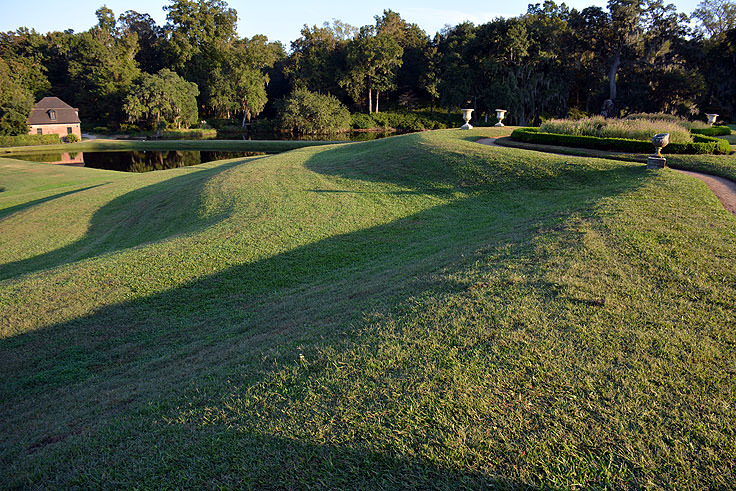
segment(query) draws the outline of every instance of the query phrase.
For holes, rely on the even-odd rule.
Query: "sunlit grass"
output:
[[[474,143],[479,137],[508,134],[508,129],[427,132],[365,143],[302,149],[264,158],[244,159],[137,175],[0,160],[0,399],[0,479],[10,488],[474,488],[543,486],[554,488],[726,488],[735,480],[736,383],[731,375],[736,354],[736,270],[736,221],[701,182],[671,171],[647,172],[641,164],[485,146]]]

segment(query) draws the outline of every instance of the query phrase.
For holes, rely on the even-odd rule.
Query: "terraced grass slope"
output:
[[[137,175],[0,160],[0,481],[13,488],[409,487],[726,487],[736,479],[736,312],[736,221],[701,182],[671,171],[651,172],[634,163],[541,154],[473,143],[498,129],[432,131],[365,143],[302,149],[277,155]]]

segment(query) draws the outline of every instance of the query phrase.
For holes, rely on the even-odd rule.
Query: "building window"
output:
[[[67,133],[68,135],[72,134],[73,130],[72,127],[67,127]]]
[[[38,128],[37,130],[37,134],[40,135],[44,134],[43,133],[43,132],[42,128]]]
[[[49,110],[49,112],[48,112],[50,120],[55,121],[56,119],[56,112],[53,110]]]

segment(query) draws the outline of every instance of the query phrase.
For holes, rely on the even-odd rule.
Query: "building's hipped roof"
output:
[[[48,124],[57,124],[80,123],[80,120],[77,114],[77,110],[65,103],[60,99],[56,97],[43,97],[33,108],[30,115],[27,120],[27,124],[31,125]],[[56,114],[56,119],[52,120],[49,114],[52,109]]]

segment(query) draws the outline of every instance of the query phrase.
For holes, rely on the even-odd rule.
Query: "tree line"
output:
[[[605,100],[612,100],[617,112],[666,112],[687,115],[713,111],[733,119],[736,100],[736,4],[729,0],[704,0],[690,16],[659,0],[608,0],[607,8],[593,7],[578,10],[550,1],[529,5],[526,14],[475,25],[469,22],[447,27],[432,36],[390,9],[374,17],[374,23],[356,28],[338,20],[319,26],[305,26],[288,49],[262,35],[242,39],[237,34],[238,13],[223,0],[169,0],[165,25],[159,26],[148,14],[128,11],[117,16],[104,5],[96,11],[98,23],[88,31],[76,33],[71,30],[42,34],[24,27],[0,36],[0,133],[22,132],[33,101],[52,94],[79,108],[81,119],[115,127],[132,123],[144,126],[188,126],[208,118],[237,119],[242,125],[256,116],[274,116],[279,100],[296,90],[331,95],[355,111],[376,112],[384,108],[453,110],[470,104],[479,115],[492,114],[496,107],[508,109],[510,123],[529,124],[546,117],[599,112]]]

